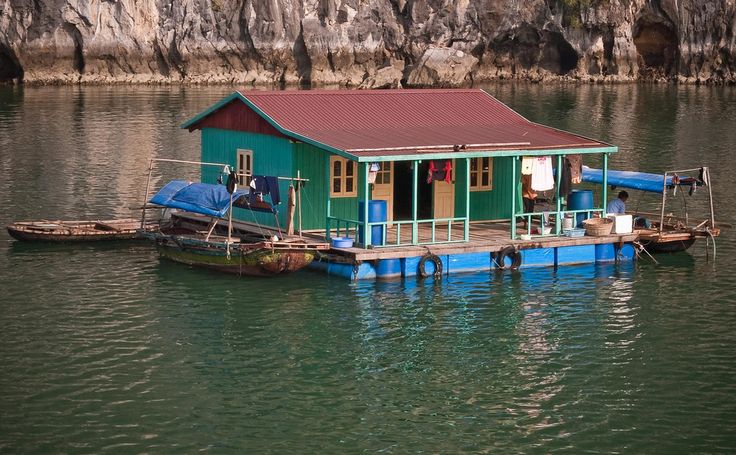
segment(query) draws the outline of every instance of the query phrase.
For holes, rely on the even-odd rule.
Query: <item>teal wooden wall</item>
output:
[[[470,191],[470,204],[471,220],[487,220],[507,218],[511,218],[511,186],[513,181],[512,170],[512,163],[513,157],[495,157],[493,161],[493,189],[488,191]],[[456,169],[455,210],[456,216],[464,216],[465,208],[465,185],[466,171],[464,160],[457,160]]]
[[[327,152],[309,144],[299,142],[293,145],[294,154],[293,167],[293,174],[296,175],[296,171],[300,170],[302,177],[310,179],[302,194],[302,202],[303,206],[302,217],[303,229],[324,229],[326,221],[326,196],[330,190],[329,173],[329,160],[331,155]],[[362,164],[355,163],[358,168],[358,178],[356,182],[358,186],[358,197],[347,197],[331,198],[331,212],[332,216],[348,219],[358,219],[358,199],[362,199],[362,184],[365,180],[365,173]]]
[[[289,140],[273,136],[219,129],[205,128],[202,132],[201,140],[202,148],[202,162],[225,163],[235,167],[237,149],[247,149],[253,151],[253,171],[255,175],[294,176],[293,167],[293,145]],[[275,217],[271,214],[241,209],[234,209],[233,218],[245,221],[250,221],[269,226],[276,226]],[[280,225],[285,229],[289,181],[280,180],[279,187],[282,201],[278,208]],[[209,183],[215,183],[222,170],[211,166],[202,166],[202,182]]]

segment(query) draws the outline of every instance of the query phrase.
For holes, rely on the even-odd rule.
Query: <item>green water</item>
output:
[[[229,277],[161,261],[144,242],[81,246],[18,244],[0,232],[0,452],[7,453],[404,453],[734,453],[736,449],[736,261],[732,230],[718,239],[716,262],[707,262],[704,241],[685,253],[632,264],[529,269],[517,272],[462,274],[440,280],[349,283],[310,272],[269,280]],[[228,92],[230,88],[64,87],[60,88],[0,88],[0,225],[20,219],[126,216],[142,201],[148,157],[197,159],[199,137],[176,126]],[[718,219],[735,222],[730,188],[736,168],[736,88],[645,86],[577,86],[502,85],[487,87],[490,92],[531,119],[614,143],[622,150],[610,160],[613,168],[659,171],[695,165],[712,166]],[[171,176],[194,176],[191,168],[170,169]]]

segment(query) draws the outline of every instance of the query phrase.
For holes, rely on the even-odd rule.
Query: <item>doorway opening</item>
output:
[[[412,219],[412,166],[413,162],[407,161],[398,161],[394,163],[394,196],[393,200],[394,220],[404,221]],[[428,162],[419,163],[417,197],[417,215],[418,219],[428,219],[432,217],[432,185],[426,183],[426,177],[428,172],[429,166]]]

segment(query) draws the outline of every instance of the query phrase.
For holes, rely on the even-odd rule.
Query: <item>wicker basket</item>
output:
[[[584,221],[583,224],[585,228],[587,235],[592,236],[603,236],[608,235],[611,233],[613,226],[613,220],[608,218],[592,218]]]

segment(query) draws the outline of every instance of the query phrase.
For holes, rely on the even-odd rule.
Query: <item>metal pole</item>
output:
[[[149,166],[149,170],[144,198],[142,211],[141,224],[140,228],[143,230],[145,229],[146,207],[148,201],[148,197],[149,193],[152,174],[154,163],[154,159],[151,159]]]
[[[470,211],[470,166],[470,157],[465,159],[466,164],[465,168],[466,176],[465,182],[466,200],[465,215],[466,217],[464,233],[464,240],[465,242],[469,241],[469,235]],[[476,158],[481,162],[478,164],[482,164],[482,158]]]
[[[412,221],[413,219],[412,228],[412,244],[418,243],[418,227],[417,222],[418,204],[417,199],[418,177],[418,170],[420,161],[413,161],[412,180]]]
[[[518,157],[512,157],[512,187],[511,194],[512,198],[511,209],[511,240],[515,239],[516,235],[516,217],[517,177],[517,163]]]
[[[363,214],[364,216],[363,220],[364,234],[364,248],[368,248],[371,243],[371,230],[369,226],[369,221],[368,217],[369,213],[369,187],[368,176],[370,165],[367,161],[364,166],[365,174],[363,184],[364,206]]]
[[[604,153],[603,158],[603,173],[602,177],[603,181],[602,196],[603,200],[601,206],[603,210],[603,215],[604,217],[607,213],[608,186],[607,182],[608,178],[608,153]]]
[[[663,229],[666,200],[667,192],[667,176],[668,172],[665,172],[663,178],[662,204],[660,216],[660,220],[659,231],[661,235]]]
[[[562,172],[563,159],[562,155],[557,155],[557,173],[556,196],[556,212],[555,234],[559,236],[561,229],[562,218],[561,215],[561,195],[560,190],[562,178],[561,176]]]
[[[299,229],[299,237],[302,237],[302,214],[301,195],[301,191],[303,187],[300,188],[300,170],[297,170],[297,183],[296,183],[298,191],[297,192],[298,217]]]
[[[331,163],[329,156],[327,158],[325,181],[327,182],[325,194],[326,198],[326,202],[325,235],[325,239],[329,241],[331,237],[331,231],[330,233],[331,223],[331,204],[330,195],[332,188],[332,182],[330,177]]]

